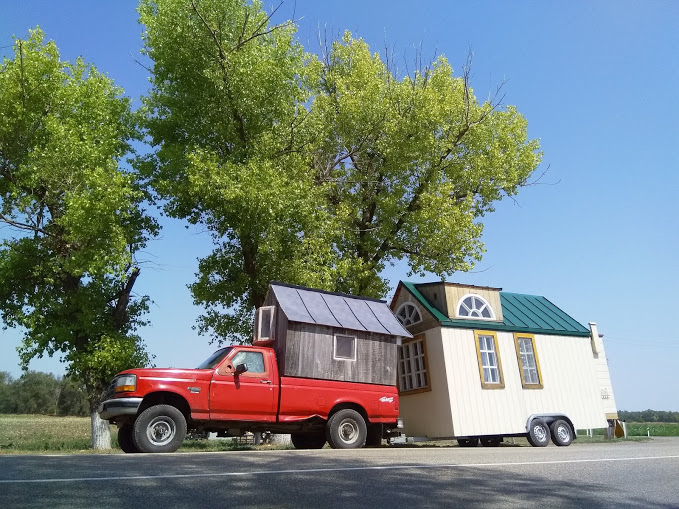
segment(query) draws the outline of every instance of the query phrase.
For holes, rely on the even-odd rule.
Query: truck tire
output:
[[[546,423],[541,419],[534,419],[530,424],[529,431],[527,437],[528,442],[535,447],[543,447],[548,445],[550,440],[550,430]]]
[[[565,420],[557,420],[550,424],[550,428],[552,440],[556,446],[566,446],[570,445],[573,439],[573,432],[571,427]]]
[[[477,437],[471,437],[467,438],[461,438],[457,439],[457,440],[459,447],[474,447],[478,446],[479,442],[479,438]]]
[[[503,440],[503,437],[499,436],[482,436],[484,437],[480,437],[480,442],[482,446],[487,447],[498,447]]]
[[[143,411],[136,419],[134,425],[134,442],[141,452],[152,453],[164,453],[176,451],[182,443],[186,434],[187,428],[186,420],[183,414],[174,406],[161,404],[152,406]]]
[[[364,419],[358,412],[352,409],[342,409],[337,412],[329,419],[326,429],[326,438],[331,447],[335,449],[356,449],[364,446],[367,438],[367,427]]]
[[[365,442],[366,447],[377,447],[381,446],[382,440],[383,428],[382,424],[372,424],[368,425],[367,429],[366,444]]]
[[[134,441],[133,436],[134,431],[133,426],[129,424],[125,424],[118,429],[117,438],[118,444],[122,451],[126,453],[136,453],[140,452]]]
[[[291,442],[296,449],[322,449],[326,442],[325,432],[314,432],[312,433],[291,433]]]

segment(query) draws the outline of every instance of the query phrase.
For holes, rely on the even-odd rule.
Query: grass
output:
[[[0,414],[0,454],[53,453],[100,453],[108,451],[95,451],[91,449],[90,417],[67,417],[36,415],[18,415]],[[250,445],[233,440],[212,440],[187,438],[178,452],[250,450],[266,450],[286,448],[291,446],[271,445],[264,445],[258,446]],[[120,453],[117,442],[117,426],[111,426],[112,453]]]
[[[0,454],[53,453],[88,453],[104,451],[93,451],[90,447],[90,417],[63,417],[36,415],[8,415],[0,414]],[[286,448],[291,446],[269,445],[255,446],[232,440],[211,440],[187,438],[178,452],[267,450]],[[679,423],[628,423],[628,441],[636,441],[646,439],[648,427],[652,436],[679,436]],[[596,443],[607,441],[604,437],[604,429],[596,429],[593,437],[586,436],[584,430],[579,430],[576,444]],[[439,441],[404,445],[410,446],[449,447],[455,445],[456,441]],[[120,452],[116,438],[117,430],[116,426],[111,426],[112,448],[111,452],[116,453]],[[505,445],[527,445],[525,438],[506,439]]]

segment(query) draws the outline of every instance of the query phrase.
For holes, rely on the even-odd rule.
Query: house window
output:
[[[265,341],[273,339],[273,328],[274,306],[265,306],[257,309],[255,315],[255,341]]]
[[[481,297],[475,294],[467,294],[460,299],[457,312],[458,317],[493,320],[495,319],[495,315],[489,303]]]
[[[413,304],[409,302],[405,302],[397,309],[396,315],[400,322],[405,326],[409,326],[422,321],[421,315],[417,307]]]
[[[356,339],[354,336],[342,335],[338,334],[334,336],[334,359],[341,360],[347,360],[356,361]]]
[[[514,338],[517,357],[523,388],[532,389],[539,389],[543,388],[539,362],[536,351],[534,336],[529,334],[514,334]]]
[[[418,336],[398,347],[398,366],[399,388],[402,393],[413,391],[422,392],[430,389],[426,351],[425,343],[423,334]]]
[[[476,348],[482,388],[487,389],[493,389],[504,388],[504,382],[502,374],[502,369],[500,357],[497,345],[497,338],[495,332],[485,331],[475,331]]]

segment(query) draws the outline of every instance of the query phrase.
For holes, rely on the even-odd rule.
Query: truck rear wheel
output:
[[[331,447],[335,449],[355,449],[363,447],[365,445],[367,434],[367,427],[364,419],[358,412],[352,409],[342,409],[335,413],[328,421],[326,431],[326,438]]]
[[[178,409],[170,405],[154,405],[143,411],[136,419],[134,425],[134,442],[140,451],[150,453],[164,453],[176,451],[181,445],[186,434],[187,426],[185,417]]]
[[[291,433],[291,439],[293,446],[297,449],[321,449],[325,445],[326,441],[325,432],[314,432],[312,433]]]
[[[133,426],[129,424],[125,424],[118,429],[117,437],[119,446],[123,452],[128,453],[136,453],[140,452],[134,441],[133,436]]]

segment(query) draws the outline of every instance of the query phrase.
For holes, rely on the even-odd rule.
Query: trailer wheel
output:
[[[498,447],[503,440],[503,437],[499,436],[486,436],[484,437],[480,437],[480,442],[482,446],[487,447]]]
[[[550,428],[552,440],[556,446],[566,446],[570,445],[573,439],[573,432],[571,426],[564,420],[557,420],[550,424]]]
[[[356,411],[352,409],[342,409],[337,412],[328,420],[326,431],[326,438],[331,447],[335,449],[356,449],[364,446],[367,438],[367,429],[365,421],[361,415]]]
[[[326,441],[325,432],[314,432],[312,433],[291,433],[291,439],[293,446],[297,449],[321,449],[325,445]]]
[[[187,424],[184,415],[174,406],[161,404],[152,406],[143,411],[135,420],[133,437],[136,445],[142,452],[153,453],[164,453],[176,451],[182,443],[186,434]]]
[[[548,445],[550,440],[550,430],[546,423],[541,419],[535,419],[531,422],[527,438],[529,443],[535,447],[543,447]]]
[[[474,447],[478,446],[479,442],[479,438],[477,437],[472,437],[468,438],[463,438],[457,439],[458,445],[461,447]]]
[[[117,437],[119,446],[123,452],[128,453],[136,453],[140,452],[139,449],[135,443],[133,438],[133,434],[134,430],[132,425],[128,424],[125,424],[118,429]]]

